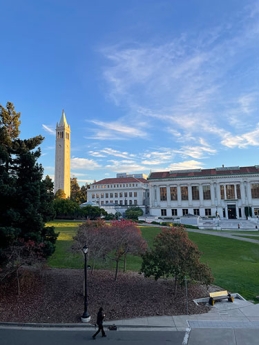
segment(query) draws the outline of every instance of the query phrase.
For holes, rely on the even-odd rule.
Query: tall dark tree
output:
[[[81,194],[80,196],[80,187],[77,181],[77,179],[78,178],[74,177],[70,179],[70,199],[78,203],[79,204],[81,203],[80,198]]]
[[[5,252],[11,246],[22,239],[26,242],[31,240],[42,245],[43,256],[47,257],[53,253],[55,249],[55,244],[58,234],[55,233],[53,227],[45,227],[45,222],[54,218],[54,210],[52,205],[53,195],[47,179],[43,180],[43,167],[37,161],[41,153],[39,146],[44,139],[41,135],[32,138],[23,140],[19,139],[20,113],[16,113],[15,109],[12,103],[8,102],[5,108],[0,105],[0,200],[5,201],[0,203],[0,265],[3,265],[7,259]]]
[[[71,188],[70,199],[78,203],[79,204],[86,202],[87,198],[87,185],[80,188],[79,183],[78,185],[77,179],[76,177],[72,177],[70,181]]]

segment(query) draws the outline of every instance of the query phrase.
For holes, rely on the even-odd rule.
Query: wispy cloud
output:
[[[199,169],[203,167],[203,164],[201,162],[193,160],[189,160],[191,161],[184,161],[176,163],[174,163],[170,164],[166,170],[177,170],[194,169]]]
[[[142,172],[146,170],[146,167],[137,163],[133,161],[126,161],[114,160],[110,160],[108,164],[104,168],[115,172],[129,172],[127,173],[136,172]]]
[[[149,125],[148,132],[158,127],[173,134],[174,138],[178,142],[192,142],[197,139],[197,135],[208,141],[212,147],[217,138],[229,137],[227,133],[231,133],[233,141],[240,142],[241,147],[248,145],[254,145],[256,141],[247,139],[241,124],[246,122],[245,116],[250,115],[253,124],[252,115],[258,114],[259,109],[253,80],[256,66],[246,63],[249,56],[257,53],[255,47],[259,45],[258,26],[258,11],[254,8],[245,9],[246,13],[237,13],[225,23],[195,35],[188,33],[160,45],[135,43],[131,48],[118,45],[103,48],[102,52],[111,64],[104,69],[104,77],[107,83],[107,92],[116,105],[123,104],[128,107],[129,116],[127,122],[145,116]],[[217,154],[214,148],[184,145],[180,152],[186,151],[188,155],[194,158],[203,158],[207,155]],[[222,145],[229,145],[228,140],[224,138]],[[132,131],[136,137],[144,133]],[[127,131],[119,131],[122,135],[127,137]],[[98,123],[99,126],[108,125]]]
[[[56,131],[50,126],[49,126],[42,124],[43,129],[47,132],[52,135],[56,135]]]
[[[82,158],[72,158],[71,161],[71,169],[81,169],[90,170],[94,170],[100,167],[100,165],[96,162],[94,160]]]
[[[241,135],[236,135],[236,136],[229,134],[225,136],[225,138],[221,141],[222,145],[223,145],[229,148],[236,148],[234,147],[242,148],[246,148],[249,146],[259,146],[259,123],[258,123],[255,130],[245,133]]]
[[[90,129],[95,133],[91,136],[92,139],[105,140],[124,140],[136,137],[138,137],[142,138],[147,136],[147,133],[139,128],[135,126],[129,126],[125,124],[120,123],[119,121],[113,122],[105,122],[101,121],[93,120],[89,121],[97,127],[98,128],[94,128]]]

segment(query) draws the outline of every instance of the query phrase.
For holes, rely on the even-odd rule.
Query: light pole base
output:
[[[85,317],[82,316],[81,319],[82,322],[86,323],[90,322],[91,318],[90,314],[89,316]]]

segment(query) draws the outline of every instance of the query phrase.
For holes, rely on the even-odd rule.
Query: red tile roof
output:
[[[259,165],[254,165],[256,166],[242,167],[222,167],[211,169],[204,169],[176,170],[161,172],[153,172],[149,174],[148,180],[159,179],[178,178],[199,177],[206,177],[232,175],[242,175],[255,174],[259,174]]]
[[[110,184],[133,183],[148,183],[148,181],[147,180],[143,178],[127,177],[121,177],[117,178],[108,178],[98,181],[92,184],[94,185],[98,185],[103,184],[107,185]]]

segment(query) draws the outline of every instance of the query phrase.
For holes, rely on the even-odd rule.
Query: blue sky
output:
[[[0,41],[1,45],[0,62],[0,103],[4,106],[10,100],[21,114],[21,138],[28,138],[40,134],[45,137],[40,160],[46,173],[54,179],[55,143],[55,128],[64,108],[71,129],[71,175],[77,178],[80,184],[88,183],[108,177],[115,177],[117,172],[140,173],[148,174],[152,171],[195,168],[212,168],[222,166],[242,166],[258,164],[259,132],[259,4],[258,0],[104,0],[0,0]]]

